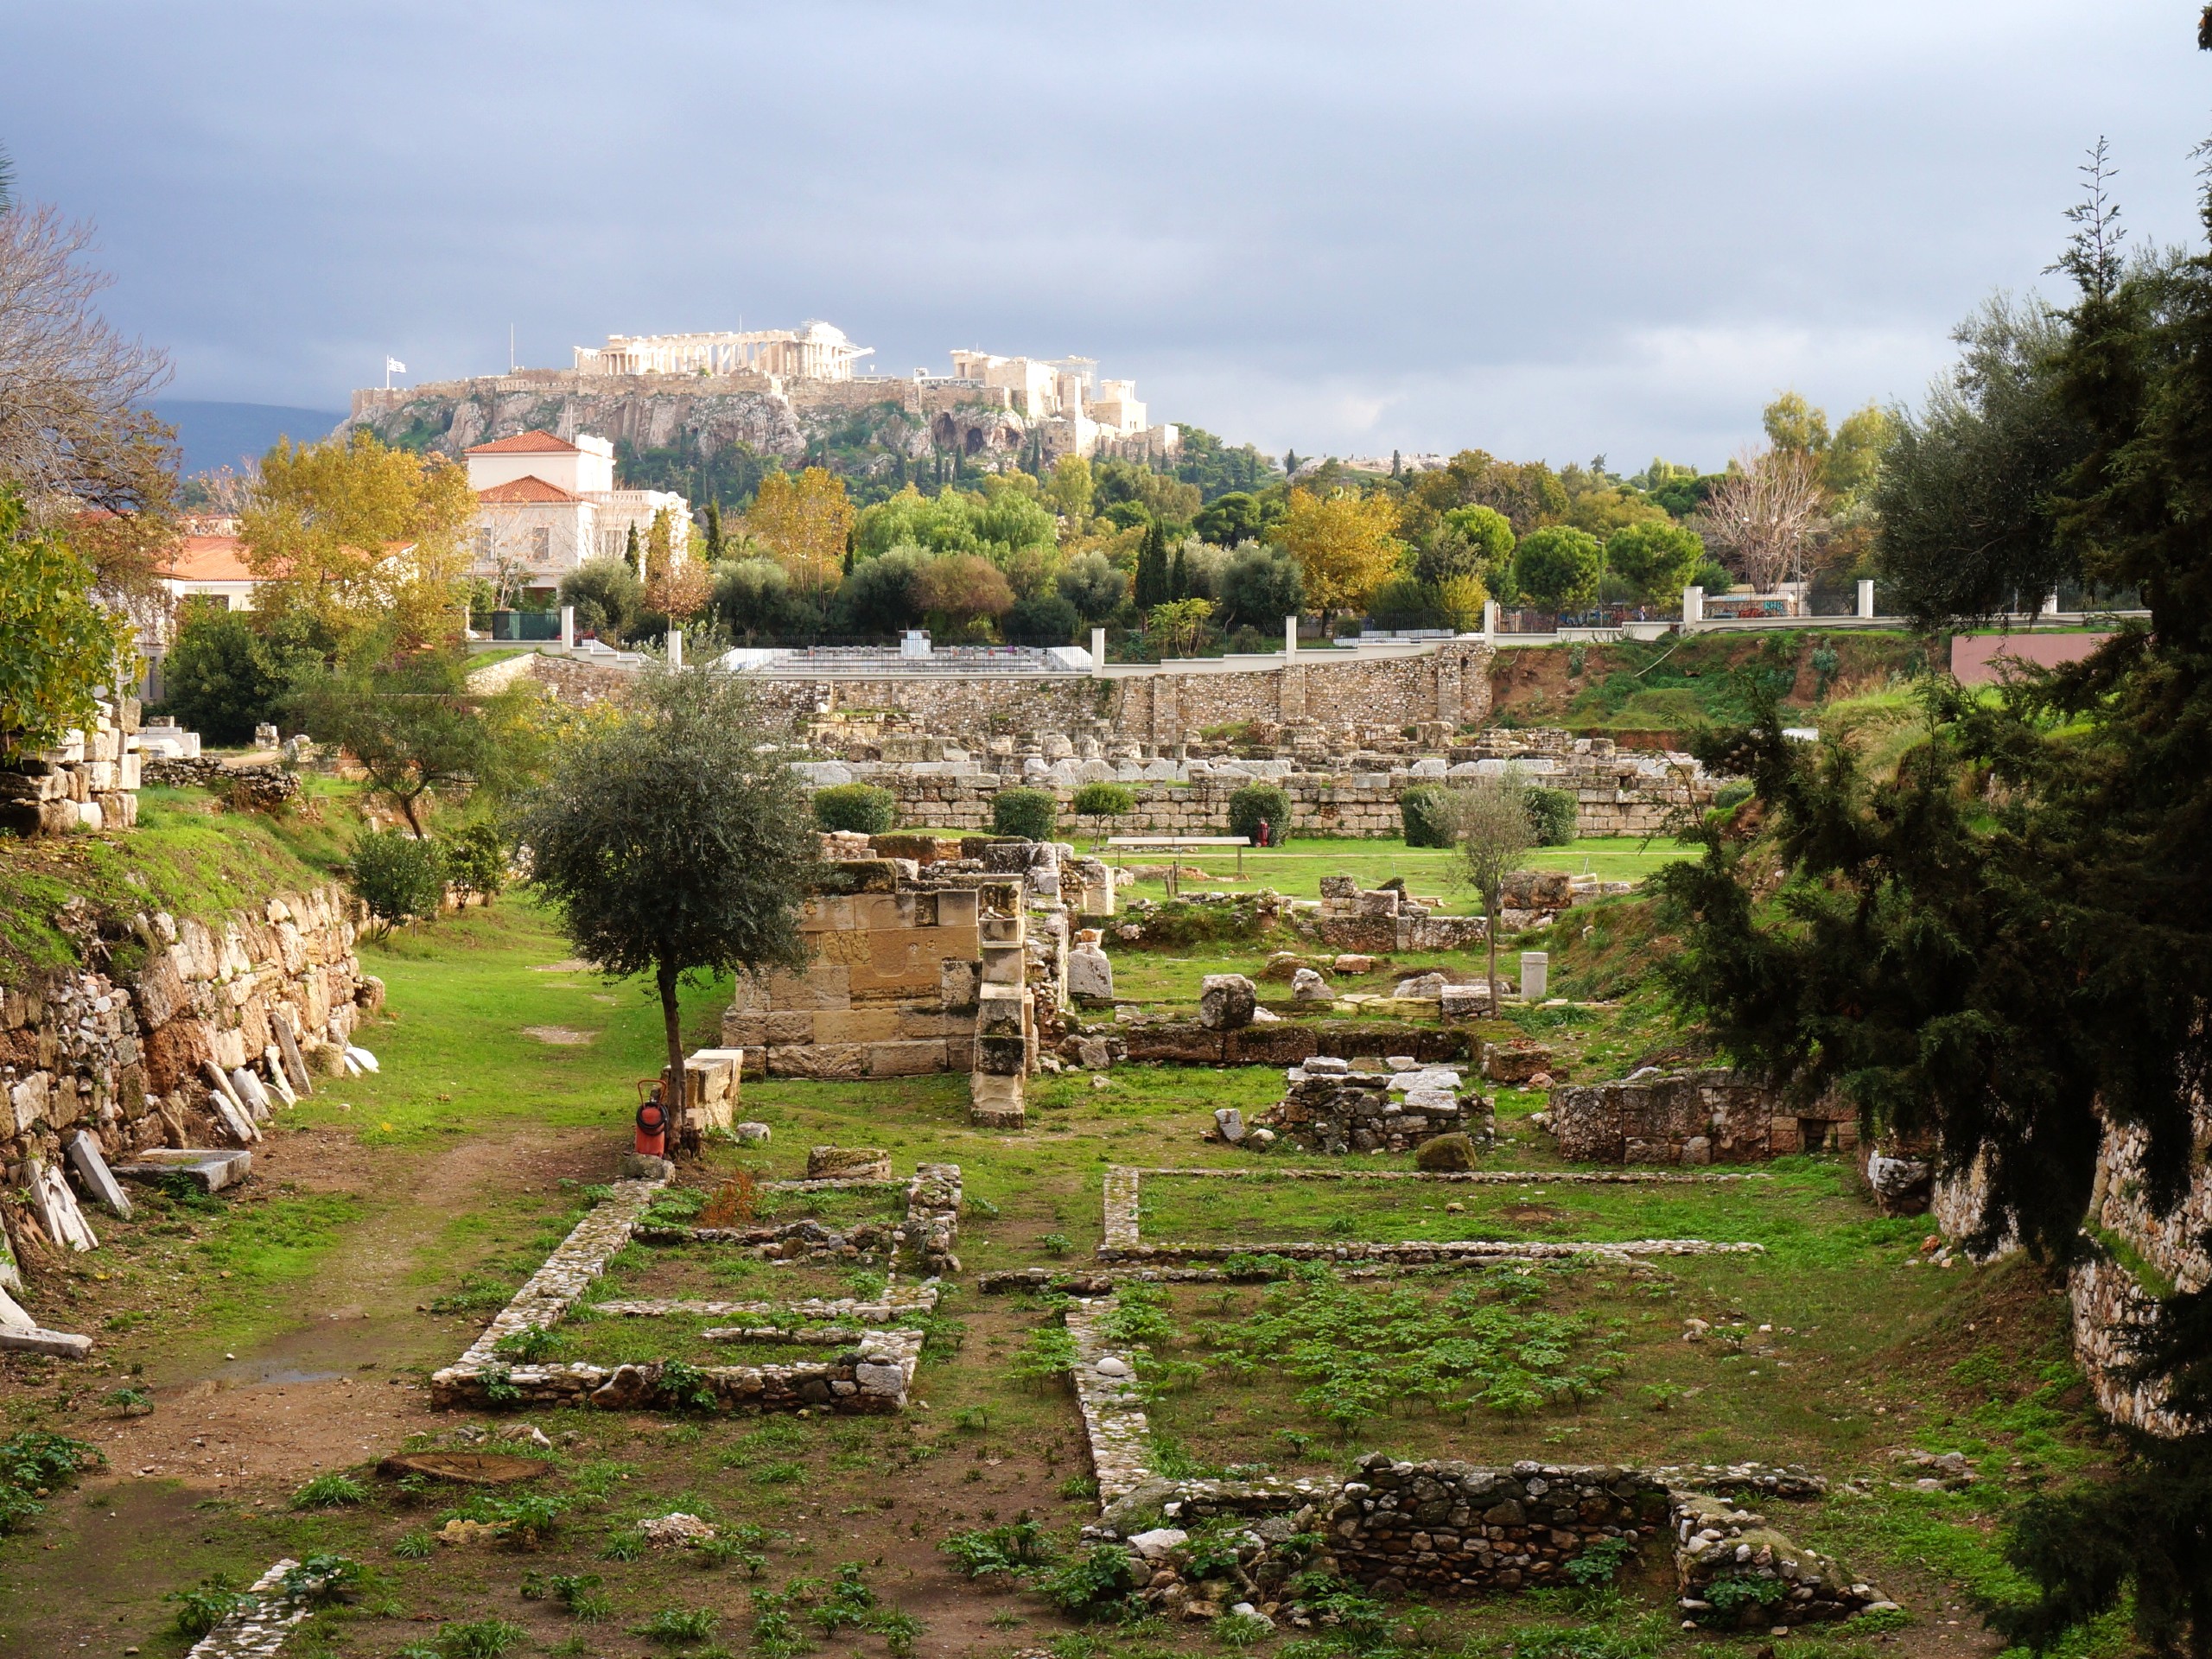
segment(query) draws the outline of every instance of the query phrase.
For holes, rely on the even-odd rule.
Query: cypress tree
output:
[[[1149,611],[1153,607],[1167,602],[1171,598],[1168,565],[1164,535],[1156,521],[1147,525],[1138,558],[1135,581],[1135,600],[1139,611]]]

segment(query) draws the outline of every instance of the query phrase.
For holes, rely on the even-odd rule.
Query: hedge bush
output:
[[[888,833],[897,823],[897,802],[895,793],[887,788],[859,783],[822,788],[813,797],[813,810],[817,825],[825,831],[843,831],[871,835]]]
[[[1037,788],[1017,787],[1001,790],[993,798],[993,831],[996,836],[1017,837],[1034,842],[1052,841],[1057,823],[1057,800],[1052,791]]]
[[[1404,840],[1408,848],[1449,848],[1454,844],[1451,808],[1451,791],[1442,785],[1418,785],[1407,789],[1400,798]]]
[[[1274,784],[1255,781],[1243,785],[1231,795],[1228,807],[1230,834],[1250,838],[1255,845],[1279,844],[1289,837],[1293,806],[1287,791]],[[1261,826],[1264,821],[1268,831],[1266,841],[1261,839]]]
[[[1577,837],[1578,799],[1573,792],[1561,790],[1531,786],[1525,791],[1526,809],[1535,844],[1541,846],[1556,846],[1569,844]]]

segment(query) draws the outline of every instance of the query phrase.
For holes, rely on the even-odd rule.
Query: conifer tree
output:
[[[2077,284],[2052,393],[2089,439],[2052,504],[2057,531],[2091,580],[2141,594],[2151,620],[2122,627],[2083,662],[2014,683],[1992,702],[1940,686],[1927,690],[1928,734],[1887,779],[1873,777],[1846,741],[1792,742],[1770,702],[1748,728],[1712,734],[1699,746],[1707,764],[1751,779],[1761,803],[1756,841],[1720,814],[1699,827],[1704,859],[1671,868],[1659,881],[1682,941],[1667,971],[1730,1056],[1808,1097],[1833,1088],[1855,1101],[1869,1130],[1927,1136],[1948,1176],[1980,1166],[1988,1198],[1970,1243],[1989,1247],[2008,1235],[2054,1267],[2097,1246],[2082,1231],[2107,1125],[2135,1128],[2146,1138],[2145,1201],[2168,1214],[2183,1196],[2193,1163],[2195,1120],[2212,1066],[2212,256],[2125,264],[2101,145],[2062,268]],[[2041,1647],[2131,1599],[2139,1637],[2155,1649],[2212,1653],[2212,1287],[2164,1297],[2135,1357],[2135,1376],[2193,1421],[2193,1432],[2165,1438],[2131,1430],[2114,1478],[2024,1504],[2006,1536],[2007,1556],[2038,1588],[2035,1600],[1986,1610],[2000,1631]]]
[[[1170,576],[1164,533],[1156,521],[1147,524],[1139,555],[1135,581],[1135,600],[1139,610],[1147,612],[1158,605],[1169,602],[1172,599]]]

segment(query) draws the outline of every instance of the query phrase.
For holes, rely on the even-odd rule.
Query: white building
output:
[[[1034,427],[1046,429],[1059,441],[1053,447],[1065,452],[1087,455],[1127,441],[1149,439],[1161,452],[1171,454],[1179,446],[1179,433],[1174,426],[1151,427],[1146,405],[1137,399],[1133,380],[1096,380],[1095,359],[1078,357],[1048,360],[1001,356],[979,351],[956,349],[951,353],[952,373],[944,382],[918,375],[922,384],[952,384],[1006,392],[1010,405]]]
[[[658,513],[669,514],[675,560],[686,558],[691,519],[686,499],[671,492],[616,489],[612,442],[584,434],[572,442],[538,429],[473,447],[464,453],[470,482],[478,497],[471,575],[496,579],[504,569],[528,590],[551,590],[568,574],[592,558],[626,558],[632,528],[644,543]]]
[[[854,343],[835,325],[810,319],[794,329],[632,336],[610,335],[604,348],[574,347],[575,372],[583,375],[759,373],[791,379],[842,381],[853,379],[856,365],[874,350]]]

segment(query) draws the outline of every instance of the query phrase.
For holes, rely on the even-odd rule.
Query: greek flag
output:
[[[385,369],[388,373],[404,373],[407,372],[405,364],[388,355],[385,359]]]

